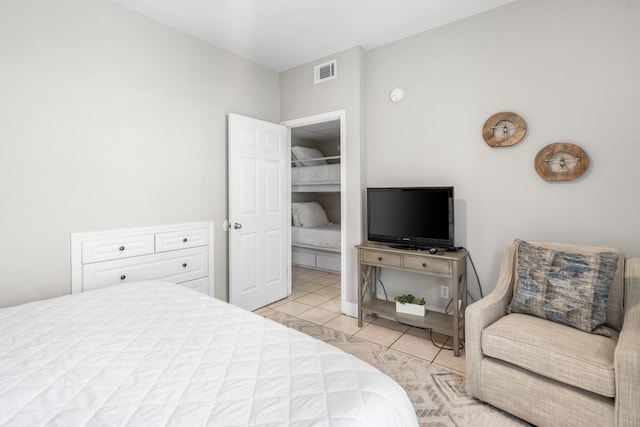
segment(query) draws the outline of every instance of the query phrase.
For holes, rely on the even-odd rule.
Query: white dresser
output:
[[[83,233],[75,233],[71,235],[72,293],[76,293],[135,281],[154,280],[162,280],[184,285],[209,295],[213,295],[213,222],[203,222],[162,226]]]

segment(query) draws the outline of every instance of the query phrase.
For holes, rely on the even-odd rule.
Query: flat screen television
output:
[[[398,247],[417,248],[442,248],[449,249],[454,247],[454,187],[395,187],[393,188],[367,188],[367,234],[368,240],[388,243]]]

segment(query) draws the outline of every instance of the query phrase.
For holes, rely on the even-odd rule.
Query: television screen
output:
[[[454,206],[453,187],[407,187],[403,188],[367,188],[367,218],[368,240],[393,243],[403,246],[449,248],[454,246]]]

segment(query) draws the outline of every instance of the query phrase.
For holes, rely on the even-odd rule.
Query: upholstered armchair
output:
[[[518,241],[505,249],[497,285],[490,294],[468,307],[466,311],[466,376],[468,394],[538,426],[640,426],[640,258],[625,258],[621,250],[614,248],[535,243],[530,244],[540,248],[583,255],[587,257],[602,253],[617,254],[610,266],[614,272],[605,300],[606,320],[598,330],[609,337],[588,332],[563,323],[569,312],[561,312],[554,321],[512,310],[511,306],[518,290],[522,288],[523,275],[539,277],[521,268],[523,249]],[[525,276],[524,287],[534,288]],[[569,291],[579,293],[579,284]]]

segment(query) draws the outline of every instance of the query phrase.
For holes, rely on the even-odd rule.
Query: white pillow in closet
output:
[[[311,227],[315,227],[328,225],[329,222],[325,212],[321,206],[316,202],[306,202],[302,203],[291,203],[293,226]]]
[[[298,146],[292,146],[291,149],[292,153],[296,160],[302,161],[300,162],[296,162],[297,165],[311,166],[324,165],[328,164],[326,160],[310,160],[325,157],[318,149],[306,147]]]

